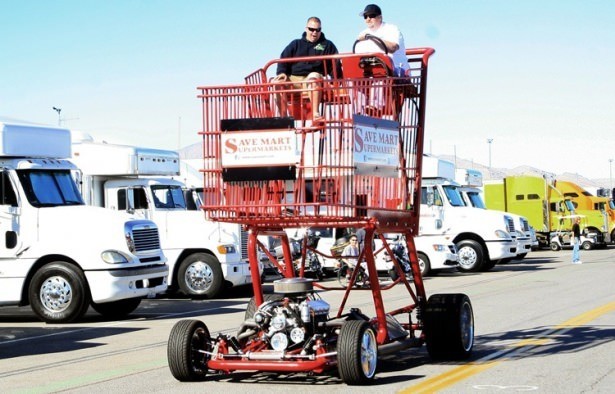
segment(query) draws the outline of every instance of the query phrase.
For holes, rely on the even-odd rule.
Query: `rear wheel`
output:
[[[593,249],[593,244],[589,241],[584,241],[581,246],[582,246],[583,250],[589,250]]]
[[[141,298],[131,298],[105,303],[92,303],[92,308],[100,314],[107,318],[114,319],[124,318],[138,308],[141,302]]]
[[[80,319],[86,312],[90,303],[90,296],[85,277],[79,268],[65,262],[53,262],[41,267],[33,276],[28,291],[29,299],[33,312],[42,320],[49,323],[67,323]]]
[[[347,385],[364,385],[369,383],[374,377],[377,366],[377,344],[374,330],[369,326],[368,322],[359,320],[350,320],[343,324],[341,328],[337,343],[338,363],[338,370],[341,378]]]
[[[483,264],[484,255],[482,246],[477,242],[473,240],[464,240],[457,243],[456,246],[458,251],[459,261],[458,270],[466,272],[475,272],[480,271]]]
[[[559,251],[561,248],[559,244],[555,242],[551,242],[550,245],[550,249],[553,251]]]
[[[178,381],[197,381],[205,379],[207,372],[207,366],[210,356],[199,351],[204,350],[210,351],[210,334],[208,328],[202,321],[196,320],[179,320],[173,327],[169,337],[167,351],[168,362],[171,373]]]
[[[224,279],[220,264],[216,257],[205,253],[193,253],[183,260],[178,270],[177,279],[179,287],[183,293],[189,296],[203,296],[211,298],[217,295],[222,289]]]
[[[424,330],[427,349],[431,358],[435,360],[458,360],[468,358],[471,354],[474,341],[474,330],[473,309],[469,298],[464,294],[435,294],[429,298],[424,315]]]

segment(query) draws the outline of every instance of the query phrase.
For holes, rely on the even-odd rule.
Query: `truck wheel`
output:
[[[550,249],[553,251],[559,251],[561,248],[558,243],[554,242],[551,242],[550,245]]]
[[[129,299],[124,299],[116,301],[104,303],[92,303],[92,308],[97,312],[106,318],[113,319],[119,319],[125,317],[131,313],[139,306],[141,302],[141,298],[131,298]]]
[[[178,381],[197,381],[205,379],[207,372],[207,366],[210,356],[199,351],[204,350],[211,351],[210,336],[208,328],[202,321],[196,320],[180,320],[175,324],[170,332],[167,349],[167,355],[169,367],[172,374]]]
[[[424,330],[427,349],[431,358],[435,360],[457,360],[469,358],[474,342],[474,325],[472,304],[466,294],[435,294],[429,298],[425,309],[424,320]]]
[[[90,303],[90,296],[86,280],[83,274],[76,266],[63,262],[53,262],[41,267],[33,276],[28,290],[31,307],[35,314],[42,320],[49,323],[67,323],[80,319],[86,312]]]
[[[210,298],[215,296],[221,291],[223,283],[223,275],[221,267],[216,257],[205,253],[193,253],[183,260],[179,268],[177,277],[179,286],[182,292],[188,296],[205,296]]]
[[[431,267],[430,262],[428,258],[424,253],[418,252],[417,254],[421,275],[423,277],[425,277],[429,275],[431,271]]]
[[[351,320],[344,323],[341,328],[338,338],[337,347],[338,367],[339,375],[344,382],[349,385],[364,385],[369,383],[374,377],[377,365],[377,344],[374,330],[369,326],[368,322],[360,320]]]
[[[584,241],[581,246],[582,246],[583,250],[589,250],[593,249],[593,244],[589,241]]]
[[[480,271],[481,267],[483,264],[484,255],[483,250],[480,244],[473,240],[464,240],[457,243],[456,246],[458,251],[459,261],[458,270],[465,272],[475,272]]]

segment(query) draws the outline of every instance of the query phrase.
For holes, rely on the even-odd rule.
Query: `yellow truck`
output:
[[[484,186],[484,195],[487,208],[509,212],[525,216],[536,231],[536,235],[541,246],[549,246],[556,233],[563,233],[571,231],[573,218],[577,216],[582,217],[582,231],[585,237],[592,240],[590,246],[605,246],[610,235],[607,229],[607,222],[606,213],[599,210],[576,207],[570,197],[566,197],[555,185],[555,181],[547,178],[531,175],[508,176],[499,181],[486,182]]]
[[[567,198],[571,199],[576,209],[587,210],[595,210],[604,212],[606,221],[605,226],[608,231],[605,238],[606,242],[615,242],[615,205],[612,199],[607,197],[595,196],[580,186],[573,182],[567,181],[555,180],[555,187]]]

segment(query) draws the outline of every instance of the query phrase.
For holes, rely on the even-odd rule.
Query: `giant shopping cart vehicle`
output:
[[[199,87],[203,110],[203,208],[208,219],[242,224],[249,232],[248,249],[254,294],[236,333],[212,336],[206,324],[199,320],[181,320],[172,329],[168,344],[168,359],[171,372],[180,381],[203,380],[211,373],[231,373],[235,371],[261,371],[285,373],[328,373],[337,371],[344,382],[351,385],[369,384],[374,378],[380,356],[424,345],[433,359],[462,359],[470,356],[474,340],[473,310],[469,298],[463,294],[437,294],[427,298],[419,267],[413,238],[418,232],[428,61],[434,50],[429,48],[407,49],[411,71],[403,77],[392,76],[389,57],[381,53],[351,53],[318,57],[273,60],[245,78],[245,84]],[[373,239],[380,236],[384,250],[394,257],[383,235],[396,233],[406,240],[411,262],[412,275],[409,280],[395,261],[396,281],[381,282],[374,280],[366,287],[355,287],[357,268],[345,287],[332,281],[316,282],[304,277],[305,250],[311,247],[304,241],[303,261],[296,271],[285,229],[311,226],[365,229],[365,246],[357,258],[372,279],[378,277],[374,259]],[[293,84],[275,82],[272,75],[278,62],[307,60],[323,62],[332,75],[322,80]],[[274,293],[264,295],[259,270],[259,256],[265,255],[284,277],[273,283]],[[389,310],[385,307],[383,293],[397,286],[402,286],[408,291],[407,304]],[[347,305],[359,291],[371,292],[373,317]],[[279,237],[284,257],[277,259],[261,241],[263,236]],[[341,305],[333,309],[325,297],[332,291],[343,292]],[[311,105],[317,105],[322,118],[313,119]]]

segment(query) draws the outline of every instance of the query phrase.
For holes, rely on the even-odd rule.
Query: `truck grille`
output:
[[[515,229],[514,222],[512,218],[513,217],[506,216],[505,219],[506,226],[509,233],[514,234]]]
[[[248,258],[248,233],[243,226],[239,225],[240,233],[241,254],[241,260],[247,260]]]
[[[153,222],[146,220],[135,220],[126,223],[126,237],[129,244],[129,249],[136,254],[154,251],[161,249],[158,228]]]
[[[529,232],[530,230],[529,222],[524,218],[520,218],[522,230],[524,232]]]
[[[133,230],[133,235],[135,248],[136,252],[148,251],[153,250],[160,249],[160,243],[159,236],[157,227],[152,229],[137,229]]]

